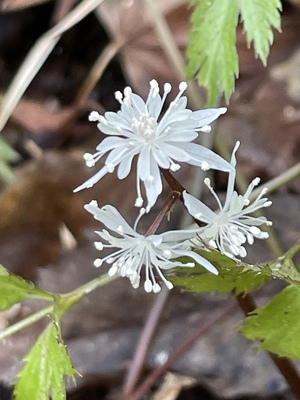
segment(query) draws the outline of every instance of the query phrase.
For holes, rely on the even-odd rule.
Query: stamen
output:
[[[165,93],[167,94],[171,92],[172,87],[170,83],[165,83],[164,86],[164,93]]]
[[[84,159],[87,166],[90,167],[91,167],[95,166],[95,161],[94,156],[90,153],[85,153],[83,156]]]
[[[89,116],[88,118],[90,122],[100,121],[100,119],[101,115],[96,111],[92,111]]]
[[[117,101],[121,104],[123,103],[123,95],[120,91],[116,91],[115,93],[115,97]]]
[[[203,161],[200,166],[202,170],[206,171],[210,169],[210,167],[208,163],[209,162]]]
[[[203,125],[205,126],[201,127],[202,128],[198,130],[202,132],[205,133],[210,133],[211,131],[211,126],[209,125]]]
[[[102,251],[104,247],[103,243],[99,241],[94,242],[94,245],[97,250]]]
[[[153,293],[159,293],[161,290],[161,288],[159,284],[157,283],[155,283],[152,288]]]
[[[139,198],[136,198],[135,202],[134,206],[135,204],[135,207],[142,207],[143,203],[143,198],[141,197],[137,197]]]
[[[145,208],[141,208],[139,212],[139,214],[134,224],[133,229],[136,231],[138,223],[143,215],[146,213],[146,209]]]
[[[172,172],[176,172],[177,171],[182,167],[178,164],[175,163],[171,164],[170,168]]]
[[[103,262],[103,260],[99,258],[97,258],[96,260],[95,258],[93,265],[98,268],[98,267],[102,266]]]
[[[144,283],[144,288],[147,293],[151,293],[153,286],[151,281],[148,277],[147,281],[146,279]]]
[[[108,172],[109,173],[113,173],[115,169],[115,166],[111,163],[110,163],[106,164],[106,165]]]

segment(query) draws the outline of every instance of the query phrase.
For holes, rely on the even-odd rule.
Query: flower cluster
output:
[[[95,175],[79,187],[75,191],[90,187],[117,168],[118,179],[125,179],[131,171],[133,159],[137,155],[136,190],[137,194],[135,205],[140,208],[139,216],[132,228],[115,207],[108,205],[100,208],[95,200],[84,207],[107,228],[96,232],[102,240],[94,243],[98,250],[105,252],[104,257],[95,259],[94,266],[99,267],[105,262],[110,266],[109,275],[117,274],[128,278],[135,289],[140,286],[141,274],[145,275],[144,288],[146,292],[159,292],[161,288],[159,281],[164,282],[168,288],[172,288],[172,283],[166,279],[162,271],[178,267],[193,267],[197,262],[212,273],[218,274],[217,269],[207,260],[198,254],[192,246],[195,238],[199,237],[201,243],[216,248],[224,254],[235,259],[246,256],[245,244],[253,244],[254,238],[265,239],[269,236],[259,228],[263,224],[272,225],[266,218],[253,216],[254,212],[272,204],[264,196],[267,189],[262,189],[258,197],[251,203],[250,198],[254,189],[259,183],[259,177],[253,180],[244,195],[239,195],[234,189],[236,173],[236,152],[239,146],[239,142],[235,145],[230,163],[205,147],[193,142],[200,132],[210,132],[209,124],[226,112],[225,108],[192,111],[187,108],[187,98],[182,96],[187,87],[185,82],[180,83],[178,94],[163,114],[163,109],[167,96],[171,90],[171,84],[164,84],[164,95],[160,96],[158,83],[152,79],[148,97],[146,102],[139,96],[133,93],[130,87],[125,88],[124,93],[116,92],[116,98],[122,107],[117,113],[107,112],[102,116],[93,111],[89,120],[98,122],[98,127],[107,137],[98,145],[96,154],[85,153],[84,158],[88,167],[93,167],[107,153],[105,163]],[[228,172],[228,182],[226,198],[223,205],[213,188],[209,178],[205,178],[204,182],[217,202],[218,210],[214,211],[202,202],[184,191],[181,196],[188,212],[201,224],[195,229],[169,231],[159,234],[142,235],[136,231],[140,218],[151,210],[162,190],[161,170],[167,169],[174,173],[180,168],[182,162],[207,170],[212,169]],[[145,208],[142,193],[141,182],[148,202]],[[188,262],[182,262],[178,258],[184,256],[188,257]]]
[[[133,287],[135,288],[139,287],[142,267],[145,266],[145,277],[144,288],[146,292],[158,292],[162,289],[157,282],[154,273],[154,271],[170,290],[173,286],[172,283],[165,278],[161,271],[171,269],[175,267],[194,267],[195,263],[191,262],[183,263],[173,259],[182,256],[187,256],[203,266],[209,271],[215,274],[219,274],[217,270],[211,263],[191,249],[191,244],[190,240],[195,236],[195,230],[168,231],[163,233],[146,236],[137,233],[136,229],[138,221],[145,210],[142,209],[133,229],[121,215],[115,207],[109,205],[99,208],[96,201],[91,202],[84,207],[98,220],[109,229],[96,232],[104,242],[100,241],[95,242],[95,247],[99,250],[114,248],[116,250],[101,259],[95,259],[94,266],[99,267],[105,262],[111,266],[108,272],[110,276],[117,274],[128,277]]]

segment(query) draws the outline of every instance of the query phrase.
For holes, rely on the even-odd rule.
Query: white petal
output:
[[[199,127],[204,127],[202,126],[208,125],[215,120],[222,114],[224,114],[227,110],[227,108],[218,108],[212,109],[214,108],[210,109],[206,109],[202,110],[194,111],[191,117],[193,119],[197,120],[199,125]]]
[[[205,161],[209,164],[210,168],[228,172],[233,170],[233,168],[230,163],[229,163],[221,157],[209,149],[197,144],[193,143],[178,143],[178,147],[184,150],[189,154],[191,158],[187,163],[197,166],[201,166],[202,162]]]
[[[197,199],[193,196],[184,191],[183,196],[184,200],[184,204],[187,209],[192,216],[201,221],[207,223],[213,222],[216,218],[217,215],[212,210],[199,200]]]

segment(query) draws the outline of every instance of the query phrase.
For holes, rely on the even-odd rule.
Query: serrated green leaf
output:
[[[197,252],[213,264],[219,270],[219,275],[215,275],[209,272],[201,266],[197,265],[193,268],[187,270],[186,268],[178,268],[174,271],[181,274],[174,276],[168,276],[168,278],[174,285],[183,287],[188,291],[199,293],[200,292],[208,292],[213,291],[217,293],[228,293],[233,291],[237,294],[250,292],[266,282],[270,277],[260,269],[256,269],[245,263],[237,262],[229,258],[215,250],[211,250],[210,252],[197,250]]]
[[[279,355],[296,359],[300,359],[300,317],[300,288],[293,285],[290,285],[274,298],[266,305],[255,310],[252,315],[246,318],[240,331],[246,337],[253,340],[262,340],[263,342],[260,349],[269,351]]]
[[[196,74],[199,84],[204,86],[207,90],[208,95],[207,104],[213,106],[219,94],[224,92],[227,102],[234,88],[235,79],[238,75],[238,58],[236,48],[236,28],[238,21],[239,10],[237,0],[226,1],[222,0],[198,0],[191,18],[192,27],[191,27],[187,52],[188,62],[187,71],[188,79]]]
[[[259,56],[265,66],[270,46],[273,42],[273,34],[272,27],[273,27],[280,31],[280,12],[282,9],[282,5],[280,0],[270,0],[266,1],[258,0],[240,0],[240,7],[241,17],[246,34],[248,46],[253,42],[256,56]]]
[[[14,304],[18,303],[27,298],[31,297],[39,298],[47,300],[53,300],[52,295],[37,288],[31,282],[27,281],[22,278],[7,271],[4,267],[0,265],[0,310],[4,310],[9,308]]]
[[[61,337],[60,327],[57,321],[53,320],[39,337],[37,341],[28,354],[24,359],[25,365],[18,375],[18,380],[15,386],[14,393],[14,400],[22,400],[26,399],[35,400],[49,400],[50,396],[52,400],[64,400],[66,397],[66,391],[64,381],[64,376],[73,376],[76,372],[67,353],[67,349]]]
[[[18,160],[19,156],[19,154],[13,149],[8,145],[4,139],[0,137],[0,178],[2,178],[4,182],[8,182],[13,178],[13,174],[9,165],[9,163]]]
[[[300,242],[298,242],[288,250],[285,254],[274,261],[257,267],[265,274],[269,275],[270,277],[277,278],[296,285],[300,288],[300,274],[294,263],[293,258],[300,250]]]

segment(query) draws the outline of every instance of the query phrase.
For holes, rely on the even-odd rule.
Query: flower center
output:
[[[134,133],[142,139],[148,144],[149,144],[153,143],[156,139],[157,135],[157,123],[155,119],[145,114],[142,114],[138,119],[134,117],[133,122],[131,128]]]

